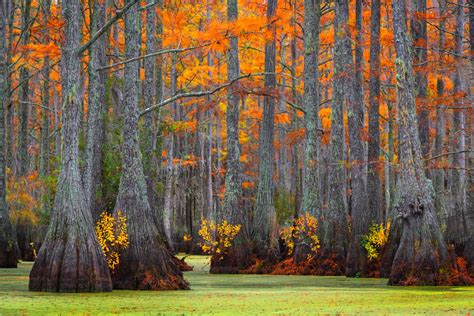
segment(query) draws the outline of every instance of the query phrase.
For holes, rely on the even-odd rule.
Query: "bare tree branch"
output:
[[[104,33],[108,30],[110,26],[123,16],[123,14],[129,10],[132,6],[138,2],[138,0],[133,0],[130,2],[120,10],[117,10],[115,16],[112,18],[100,29],[91,37],[89,41],[79,48],[76,53],[80,56],[85,51]]]

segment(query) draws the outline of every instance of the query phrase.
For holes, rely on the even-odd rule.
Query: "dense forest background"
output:
[[[211,273],[268,273],[280,268],[285,273],[385,277],[394,285],[473,283],[474,268],[474,140],[473,129],[474,29],[474,3],[469,0],[352,0],[226,0],[82,0],[0,0],[0,267],[14,267],[17,259],[35,260],[29,289],[45,291],[107,291],[113,289],[187,289],[181,270],[187,267],[172,254],[179,252],[198,253],[208,250],[203,228],[209,228],[208,241],[221,238],[223,248],[212,249]],[[106,213],[126,220],[128,240],[112,279],[96,235],[96,224]],[[367,241],[378,234],[378,241]]]

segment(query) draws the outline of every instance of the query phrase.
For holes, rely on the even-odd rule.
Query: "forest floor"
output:
[[[230,315],[243,314],[373,314],[446,314],[465,315],[474,314],[474,287],[390,287],[386,285],[387,279],[363,279],[338,277],[247,275],[209,275],[209,259],[204,256],[191,256],[186,259],[189,264],[194,266],[194,271],[186,272],[186,276],[190,283],[192,290],[188,291],[155,292],[143,291],[115,291],[111,293],[81,294],[34,293],[28,291],[28,275],[33,263],[21,263],[18,269],[0,269],[0,315],[25,314],[45,315],[50,314],[115,314],[119,313],[132,314],[226,314]]]

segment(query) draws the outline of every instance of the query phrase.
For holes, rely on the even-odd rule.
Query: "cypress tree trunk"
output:
[[[227,131],[227,169],[225,181],[225,190],[223,210],[223,218],[228,219],[232,217],[243,220],[243,217],[238,215],[241,211],[240,204],[240,200],[242,196],[240,156],[240,147],[238,135],[239,131],[238,123],[239,121],[239,105],[240,101],[239,92],[239,88],[238,83],[229,87],[227,99],[226,123]],[[230,48],[227,59],[227,77],[228,81],[232,81],[240,75],[239,58],[238,37],[232,36],[230,39]],[[229,21],[235,21],[238,16],[238,7],[237,0],[227,0],[227,17]]]
[[[6,201],[6,169],[7,165],[6,156],[5,109],[8,102],[8,65],[6,35],[6,28],[11,4],[10,0],[0,3],[0,268],[17,268],[17,260],[15,250],[16,241],[10,221],[8,208]]]
[[[415,72],[415,83],[416,97],[423,101],[426,100],[427,94],[427,77],[426,72],[422,69],[426,67],[428,51],[427,46],[428,39],[427,36],[426,11],[426,0],[413,0],[411,3],[411,21],[410,25],[411,29],[412,44],[414,48],[413,53],[413,61]],[[429,130],[429,111],[426,104],[421,104],[419,108],[418,122],[418,126],[423,158],[428,158],[430,149]]]
[[[320,99],[319,92],[319,72],[318,68],[319,58],[319,25],[321,13],[319,0],[306,0],[304,4],[305,8],[305,18],[304,23],[305,27],[304,48],[304,92],[303,103],[305,111],[305,124],[306,132],[305,136],[303,174],[304,174],[303,185],[302,212],[309,212],[313,214],[321,215],[320,203],[319,180],[319,144],[320,146],[318,116]]]
[[[346,0],[335,0],[335,6],[334,33],[335,40],[334,49],[334,80],[332,104],[331,119],[331,133],[330,148],[331,152],[330,165],[329,202],[329,210],[324,216],[321,245],[322,251],[329,255],[332,254],[336,256],[336,260],[342,274],[348,237],[347,222],[346,218],[347,214],[346,187],[345,152],[343,112],[353,101],[353,96],[344,90],[352,87],[346,83],[353,73],[351,67],[346,65],[353,65],[351,55],[346,54],[352,50],[347,27],[348,13],[348,4]]]
[[[227,99],[226,123],[227,133],[227,169],[225,181],[225,188],[224,201],[221,218],[226,220],[235,225],[239,224],[243,226],[238,236],[234,239],[233,244],[226,256],[220,260],[211,260],[211,273],[238,273],[238,270],[247,266],[250,264],[250,252],[248,230],[248,216],[242,203],[242,184],[240,158],[239,129],[239,105],[241,101],[239,88],[239,84],[237,83],[229,87]],[[230,48],[227,59],[227,79],[229,82],[238,78],[240,74],[239,59],[238,37],[232,36],[230,39]],[[238,4],[237,0],[227,0],[227,17],[229,21],[235,21],[238,16]]]
[[[303,72],[304,80],[304,89],[303,104],[305,111],[304,119],[306,131],[305,135],[303,173],[303,192],[301,212],[304,213],[308,212],[321,220],[322,215],[321,211],[319,165],[320,165],[319,156],[320,136],[318,115],[320,102],[319,73],[318,65],[319,61],[319,35],[320,31],[319,24],[321,15],[320,0],[306,0],[304,3],[305,16],[304,25],[305,30],[304,45],[304,68]],[[295,264],[305,260],[310,249],[305,244],[297,244],[294,253]]]
[[[368,207],[369,217],[374,221],[378,223],[382,222],[383,207],[382,202],[382,184],[380,180],[379,173],[381,169],[381,163],[379,162],[380,150],[380,118],[379,114],[380,94],[380,21],[381,17],[380,8],[380,0],[371,0],[371,20],[370,43],[370,68],[369,91],[369,116],[368,131],[369,135],[368,146],[368,165],[367,188],[367,195],[371,197],[368,201]]]
[[[474,94],[471,93],[471,107],[466,110],[467,116],[467,133],[469,141],[470,150],[469,157],[467,161],[467,175],[466,184],[467,198],[466,205],[468,225],[468,230],[470,233],[464,249],[464,255],[468,262],[470,271],[474,276],[474,133],[473,129],[474,123],[474,109],[472,105],[473,104]],[[474,0],[468,0],[469,8],[469,37],[470,45],[471,67],[474,72]],[[471,88],[473,85],[472,80],[474,80],[474,74],[471,73]]]
[[[156,215],[158,206],[157,194],[155,190],[156,184],[154,180],[157,174],[155,151],[156,138],[155,135],[156,130],[155,121],[156,113],[153,111],[144,115],[144,120],[142,144],[144,154],[143,158],[144,170],[147,186],[147,191],[150,205]],[[157,87],[155,82],[156,62],[156,58],[144,58],[145,79],[143,83],[143,95],[144,107],[148,107],[157,102],[156,93]],[[156,51],[156,40],[155,35],[156,31],[155,23],[156,17],[155,6],[151,5],[146,11],[146,20],[145,24],[146,32],[146,55]],[[153,3],[155,1],[149,0],[147,4]]]
[[[266,96],[264,98],[262,124],[260,130],[259,167],[259,179],[253,232],[255,240],[255,250],[257,254],[263,258],[270,258],[278,256],[278,240],[275,208],[273,199],[274,187],[273,181],[274,167],[274,118],[275,100],[273,95],[276,91],[275,60],[276,58],[276,43],[275,39],[276,33],[275,26],[273,20],[276,12],[277,4],[277,0],[269,0],[267,4],[267,16],[268,26],[273,34],[273,39],[265,43],[265,72],[264,83]]]
[[[443,152],[445,133],[445,123],[446,107],[443,105],[439,105],[436,110],[436,132],[434,152],[433,153],[435,157],[439,156],[439,158],[434,161],[438,164],[432,172],[432,177],[435,194],[435,209],[437,217],[441,227],[443,227],[447,217],[445,201],[446,197],[445,190],[445,173],[444,168],[440,170],[439,166],[444,160],[442,156]],[[446,21],[445,17],[446,11],[446,0],[439,0],[439,14],[440,18],[439,29],[439,49],[442,50],[445,45],[445,27]],[[441,73],[437,80],[437,94],[440,99],[445,95],[445,86],[443,76]],[[443,54],[440,52],[440,66],[443,62]]]
[[[120,289],[162,290],[187,289],[188,285],[184,279],[179,267],[175,264],[174,259],[167,247],[164,239],[161,235],[154,219],[155,215],[150,207],[139,144],[138,126],[139,112],[138,104],[139,82],[139,69],[137,61],[125,65],[124,82],[124,99],[122,120],[124,124],[122,131],[123,142],[122,147],[122,172],[115,210],[115,215],[119,210],[127,217],[127,229],[129,237],[129,247],[123,251],[118,269],[113,275],[114,288]],[[139,17],[137,6],[133,6],[125,15],[125,25],[126,59],[138,57],[140,48],[140,38]]]
[[[40,152],[39,173],[40,177],[44,177],[49,175],[50,171],[50,143],[49,139],[50,135],[49,131],[50,125],[50,117],[49,104],[50,102],[49,85],[50,61],[48,56],[44,57],[43,70],[43,79],[42,104],[49,109],[42,109],[42,118],[41,135]],[[44,0],[42,4],[43,8],[43,22],[45,26],[47,22],[50,14],[50,10],[51,0]],[[44,44],[48,44],[50,40],[49,35],[49,30],[45,30],[43,34],[43,38]]]
[[[89,208],[93,214],[93,218],[98,218],[100,211],[97,207],[96,198],[96,192],[100,184],[101,178],[101,167],[102,145],[104,138],[104,125],[103,118],[105,110],[106,95],[106,72],[96,70],[107,64],[106,50],[107,42],[107,37],[103,36],[92,44],[89,51],[89,92],[87,126],[87,141],[84,180],[84,189]],[[106,12],[106,5],[105,1],[95,1],[91,23],[91,33],[93,34],[105,24]]]
[[[407,32],[405,10],[405,1],[396,1],[392,2],[393,10],[393,27],[395,47],[397,54],[396,64],[397,72],[397,98],[399,137],[399,157],[401,174],[398,180],[398,193],[395,211],[398,221],[395,225],[399,228],[401,238],[392,265],[389,281],[390,285],[438,285],[440,271],[448,266],[448,260],[447,247],[442,235],[434,212],[433,193],[431,182],[427,179],[423,168],[421,143],[418,135],[415,96],[414,76],[409,39]]]
[[[364,249],[361,244],[361,237],[368,232],[371,221],[375,221],[367,211],[368,205],[368,198],[364,179],[365,163],[365,151],[361,133],[364,126],[364,113],[362,73],[363,75],[362,62],[363,55],[362,46],[362,0],[356,0],[356,24],[357,32],[356,36],[355,65],[355,73],[351,72],[346,81],[347,85],[346,94],[349,94],[348,107],[349,143],[350,143],[351,181],[351,217],[352,221],[351,230],[352,235],[346,259],[346,276],[354,276],[359,272],[366,272],[367,257]],[[347,52],[348,66],[352,66],[352,53],[350,43],[346,46]],[[349,32],[346,36],[348,41],[350,39]],[[351,95],[354,95],[353,100]]]
[[[467,235],[466,202],[466,175],[465,171],[466,165],[465,142],[466,138],[465,129],[465,121],[464,110],[460,109],[455,109],[453,115],[452,129],[453,135],[453,163],[451,189],[453,200],[449,209],[446,226],[446,239],[448,243],[452,244],[457,248],[463,246]],[[463,64],[462,60],[463,52],[464,16],[464,0],[458,0],[456,10],[456,27],[455,31],[456,57],[457,66],[455,71],[454,80],[454,87],[453,91],[456,97],[458,107],[464,107],[466,96],[463,80]]]
[[[78,146],[80,117],[79,116],[80,97],[78,81],[80,77],[80,57],[74,50],[80,46],[81,14],[81,4],[79,0],[66,0],[62,3],[63,15],[66,24],[64,30],[64,40],[62,60],[63,64],[62,80],[63,84],[62,142],[63,146],[62,161],[62,166],[57,187],[57,191],[49,228],[44,242],[39,252],[30,274],[29,289],[33,291],[66,292],[94,292],[111,291],[112,285],[108,268],[103,254],[97,240],[90,211],[87,207],[85,194],[83,190],[79,169],[79,153]]]
[[[28,119],[29,97],[29,71],[24,65],[20,69],[20,78],[21,86],[20,93],[19,116],[18,145],[18,175],[23,176],[27,174],[29,165],[28,148]],[[31,0],[22,1],[22,33],[21,44],[25,46],[29,43],[30,33],[30,22]]]

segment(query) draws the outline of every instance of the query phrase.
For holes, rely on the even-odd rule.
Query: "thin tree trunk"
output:
[[[144,153],[143,158],[144,170],[147,186],[149,202],[155,214],[157,214],[157,194],[155,190],[156,184],[154,180],[157,174],[156,165],[156,159],[154,150],[155,144],[155,139],[154,134],[156,130],[155,121],[156,113],[154,111],[147,113],[144,117],[144,121],[143,132],[141,141]],[[156,62],[156,58],[147,58],[143,61],[145,73],[145,79],[143,83],[143,99],[145,108],[150,106],[159,101],[156,98],[156,91],[157,87],[155,82]],[[151,5],[146,11],[146,21],[145,25],[146,33],[146,55],[156,51],[156,44],[155,34],[157,30],[155,26],[156,17],[155,6]],[[153,0],[148,0],[146,4],[150,4],[154,2]]]
[[[268,26],[273,35],[272,39],[266,42],[265,47],[265,73],[264,82],[266,94],[264,98],[262,123],[260,131],[259,166],[259,177],[253,234],[255,239],[255,249],[260,257],[267,258],[278,256],[278,242],[276,216],[273,198],[274,188],[273,180],[274,168],[274,120],[275,100],[272,95],[276,92],[275,62],[276,56],[276,32],[273,20],[276,12],[277,4],[277,0],[269,0],[267,4],[267,16]]]
[[[395,209],[397,220],[396,225],[400,231],[400,241],[392,265],[389,281],[390,285],[437,285],[439,281],[439,274],[442,269],[447,267],[448,263],[447,247],[439,227],[434,210],[433,192],[432,187],[424,172],[420,139],[418,134],[415,97],[414,75],[410,50],[410,44],[406,26],[405,1],[394,1],[392,5],[393,9],[393,27],[395,47],[397,54],[396,64],[397,74],[397,105],[399,136],[399,157],[401,174],[398,180],[398,197]]]
[[[21,87],[20,92],[19,115],[18,145],[18,176],[24,176],[27,174],[29,165],[28,146],[28,121],[29,99],[29,71],[25,65],[20,68],[20,77]],[[30,36],[30,22],[31,0],[22,1],[22,35],[21,44],[25,46],[28,45]]]
[[[304,48],[304,90],[303,104],[305,111],[305,122],[306,132],[305,137],[303,173],[304,174],[303,185],[302,212],[308,212],[314,215],[321,216],[319,184],[319,155],[320,137],[318,117],[320,99],[319,92],[319,73],[318,69],[319,57],[319,25],[321,13],[319,0],[306,0],[304,4],[305,6],[305,18],[304,23],[305,27]]]
[[[379,175],[381,168],[381,164],[379,160],[380,152],[380,118],[379,114],[380,94],[380,21],[381,17],[380,8],[380,0],[371,0],[371,20],[370,43],[370,68],[369,91],[369,124],[368,131],[369,135],[368,146],[368,165],[367,188],[367,195],[371,197],[368,201],[368,206],[369,218],[376,223],[382,222],[383,213],[382,196],[382,184]]]
[[[436,110],[436,130],[435,145],[433,155],[441,157],[434,161],[437,164],[432,172],[432,178],[435,195],[435,209],[440,226],[443,227],[447,217],[445,201],[446,197],[445,190],[445,183],[444,168],[441,169],[440,166],[445,159],[442,157],[444,145],[445,131],[445,123],[446,107],[443,105],[439,105]],[[446,21],[445,17],[446,11],[446,0],[439,0],[439,14],[440,18],[439,31],[439,49],[442,50],[445,45],[445,27]],[[441,73],[437,80],[437,94],[439,98],[443,98],[445,93],[445,85],[443,77]],[[443,54],[440,52],[440,65],[442,65],[443,59]]]
[[[426,0],[413,0],[411,3],[411,24],[410,22],[413,51],[413,61],[415,73],[415,82],[416,98],[424,102],[427,97],[427,73],[422,69],[426,68],[427,58],[428,54],[427,45],[428,40],[427,35],[426,10]],[[419,107],[418,126],[423,158],[428,158],[430,149],[429,128],[429,111],[426,104],[422,103]]]
[[[304,45],[304,68],[303,72],[304,80],[304,89],[303,104],[305,111],[304,119],[306,131],[305,135],[303,173],[303,192],[301,213],[307,212],[320,218],[322,217],[321,212],[319,166],[320,166],[319,155],[320,140],[319,121],[318,117],[320,100],[319,73],[318,65],[319,61],[319,35],[320,31],[319,24],[321,15],[320,0],[306,0],[304,3],[305,15],[304,26],[305,30]],[[307,255],[310,250],[305,244],[301,243],[296,245],[294,259],[296,264],[307,259]]]
[[[467,114],[468,121],[467,125],[469,128],[467,132],[469,136],[470,142],[469,141],[471,151],[469,155],[468,166],[469,171],[467,177],[467,208],[468,212],[467,215],[469,223],[470,236],[466,243],[464,254],[468,262],[471,274],[474,274],[474,132],[473,128],[474,124],[474,95],[471,91],[471,107],[467,110],[468,116]],[[469,30],[470,45],[471,67],[472,70],[471,75],[471,87],[473,86],[474,76],[474,0],[469,0]]]
[[[49,141],[50,133],[50,111],[44,108],[42,111],[41,140],[40,147],[40,154],[39,173],[40,177],[45,177],[49,175],[50,171],[50,139]],[[43,68],[43,78],[42,105],[49,109],[50,97],[49,85],[50,61],[47,55],[44,59]],[[42,2],[43,10],[43,23],[45,26],[49,18],[51,2],[50,0],[45,0]],[[49,36],[49,30],[45,29],[43,36],[44,44],[49,44],[50,39]]]
[[[15,249],[16,240],[10,220],[8,207],[6,201],[6,169],[7,165],[6,156],[5,106],[9,103],[8,65],[6,34],[7,21],[9,20],[10,8],[12,5],[11,1],[5,1],[0,4],[0,268],[17,268],[17,257]]]
[[[453,115],[452,131],[453,135],[452,139],[453,143],[453,164],[451,190],[453,201],[448,211],[448,216],[446,226],[446,238],[447,242],[453,244],[457,247],[463,247],[467,235],[466,204],[466,175],[465,170],[466,164],[465,143],[466,138],[465,129],[465,121],[464,110],[456,110],[455,108]],[[458,0],[456,10],[455,48],[457,65],[454,77],[454,87],[453,91],[456,96],[457,104],[460,108],[464,106],[466,97],[466,92],[464,87],[463,66],[462,58],[463,54],[464,14],[464,0]]]
[[[329,210],[324,216],[322,231],[321,247],[323,252],[327,254],[335,255],[341,274],[344,270],[343,268],[348,238],[347,222],[346,218],[347,214],[346,187],[346,166],[345,141],[343,114],[344,110],[353,102],[353,95],[344,89],[353,88],[345,82],[348,80],[353,73],[350,65],[353,65],[351,55],[347,55],[351,50],[351,43],[347,27],[348,15],[348,5],[347,0],[335,0],[335,7],[334,32],[335,41],[334,48],[334,80],[332,104],[331,119],[331,133],[330,148],[331,152],[330,165],[329,204]]]
[[[88,209],[79,171],[79,150],[78,146],[80,117],[79,113],[80,99],[78,80],[80,76],[80,57],[75,51],[80,45],[81,36],[79,30],[81,30],[81,3],[77,0],[65,0],[62,4],[63,16],[66,21],[62,56],[63,66],[62,78],[64,107],[62,121],[62,142],[63,146],[62,163],[53,210],[48,231],[44,242],[39,252],[30,274],[29,289],[33,291],[72,292],[100,292],[113,290],[108,268],[95,234],[91,213]]]
[[[362,47],[362,0],[356,0],[356,31],[355,66],[355,73],[350,74],[346,81],[347,85],[346,93],[355,95],[353,99],[349,96],[348,109],[349,141],[350,146],[351,180],[351,217],[352,221],[351,230],[352,235],[346,259],[346,276],[356,276],[358,272],[367,273],[367,257],[366,252],[361,244],[362,236],[368,232],[371,221],[376,220],[370,217],[371,214],[367,212],[368,206],[368,198],[364,179],[365,163],[365,152],[362,137],[362,132],[364,125],[364,112],[363,83],[362,76],[363,72],[362,65],[363,54]],[[350,44],[345,48],[349,50],[346,53],[349,63],[347,66],[352,66],[352,53]],[[350,40],[349,32],[346,39]]]
[[[242,203],[242,183],[240,157],[239,128],[239,108],[241,101],[239,88],[241,86],[237,83],[228,88],[226,119],[227,137],[226,148],[227,146],[227,170],[225,180],[225,190],[221,220],[226,220],[235,225],[239,224],[243,227],[239,235],[234,239],[233,244],[224,258],[211,261],[211,273],[238,273],[239,269],[242,269],[250,264],[250,248],[248,244],[248,237],[245,233],[248,229],[248,217]],[[233,36],[229,39],[230,43],[230,49],[227,58],[227,79],[229,82],[234,80],[240,75],[238,37]],[[229,22],[236,21],[238,17],[238,4],[237,0],[227,0],[227,18]]]

